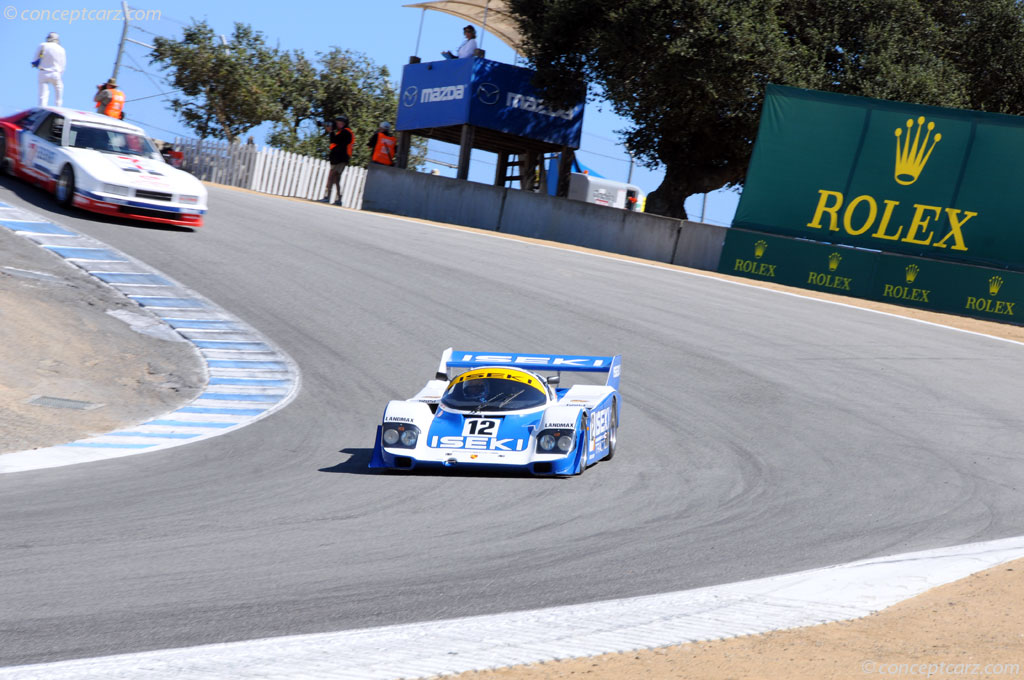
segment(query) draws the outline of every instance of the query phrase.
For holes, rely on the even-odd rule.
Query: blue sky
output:
[[[442,50],[455,50],[461,41],[463,21],[443,13],[403,7],[404,2],[389,0],[343,0],[287,3],[252,0],[244,5],[186,0],[164,3],[148,2],[128,5],[137,14],[127,37],[146,44],[156,35],[179,38],[182,27],[194,19],[204,19],[219,33],[230,35],[235,22],[247,23],[266,35],[268,43],[286,49],[301,49],[310,57],[333,46],[360,51],[378,64],[387,66],[397,87],[404,67],[420,42],[418,54],[425,62],[437,58]],[[36,105],[36,71],[29,66],[35,49],[49,31],[57,31],[68,54],[64,104],[91,110],[95,88],[112,74],[124,22],[114,14],[120,10],[120,0],[0,0],[0,53],[4,66],[0,73],[0,116]],[[145,127],[152,136],[164,139],[194,135],[170,111],[162,94],[170,90],[157,69],[148,65],[147,48],[128,42],[118,78],[128,100],[125,108],[128,119]],[[613,114],[610,105],[594,102],[587,104],[579,159],[610,180],[626,181],[631,165],[616,132],[628,124]],[[729,190],[709,193],[705,209],[700,195],[688,198],[686,206],[690,219],[699,219],[703,209],[706,222],[730,224],[739,195]],[[491,183],[495,169],[496,156],[483,152],[473,152],[471,180]],[[492,34],[484,34],[482,44],[489,59],[514,64],[516,54]],[[662,178],[661,170],[649,170],[634,164],[632,182],[647,194],[657,188]],[[431,142],[428,158],[453,163],[457,162],[457,146]],[[258,145],[264,142],[268,126],[252,131]],[[454,176],[455,170],[431,164],[447,176]]]

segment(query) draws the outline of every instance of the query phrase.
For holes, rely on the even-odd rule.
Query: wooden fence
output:
[[[174,148],[183,153],[182,168],[204,181],[240,187],[268,194],[317,200],[323,197],[330,167],[327,161],[267,147],[259,148],[253,144],[231,144],[221,141],[176,138]],[[341,177],[342,205],[349,208],[361,209],[366,175],[365,168],[347,167]],[[332,201],[338,197],[332,194]]]

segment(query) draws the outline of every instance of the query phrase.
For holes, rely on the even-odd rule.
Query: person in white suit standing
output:
[[[39,106],[44,106],[48,105],[49,95],[48,86],[52,86],[55,93],[56,106],[63,106],[63,88],[62,75],[66,66],[66,52],[59,42],[59,34],[52,32],[47,35],[46,41],[41,43],[37,51],[36,59],[31,64],[38,69]]]

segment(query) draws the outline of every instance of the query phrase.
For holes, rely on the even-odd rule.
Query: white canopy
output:
[[[407,7],[439,11],[481,26],[521,55],[522,37],[515,22],[509,13],[504,0],[434,0],[434,1],[403,5]]]

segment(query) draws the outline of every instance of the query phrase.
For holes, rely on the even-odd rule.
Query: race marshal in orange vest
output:
[[[110,78],[105,84],[100,86],[94,98],[96,105],[97,112],[118,119],[122,119],[125,100],[125,96],[122,90],[117,89],[115,78]]]
[[[396,148],[396,138],[390,135],[390,123],[386,122],[381,122],[379,126],[378,131],[374,133],[368,141],[367,146],[371,151],[371,161],[383,165],[393,165]]]

